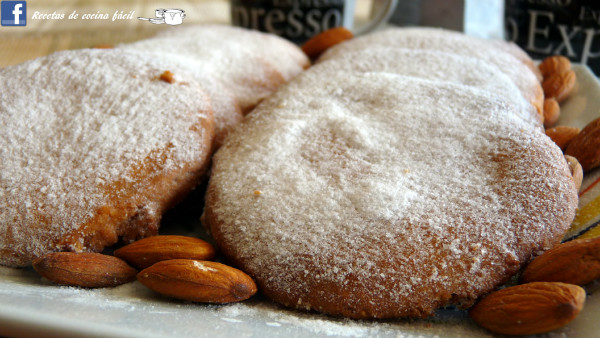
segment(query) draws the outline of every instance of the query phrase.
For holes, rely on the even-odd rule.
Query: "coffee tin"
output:
[[[551,55],[562,55],[567,57],[573,62],[587,64],[598,76],[600,72],[600,0],[505,0],[505,11],[506,38],[516,43],[534,58],[540,60]]]
[[[340,26],[351,27],[354,14],[354,2],[346,0],[231,0],[231,16],[233,25],[271,33],[284,37],[296,43],[301,44],[313,36],[327,29]]]

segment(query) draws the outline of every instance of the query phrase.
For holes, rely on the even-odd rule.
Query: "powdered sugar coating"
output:
[[[310,61],[300,48],[291,42],[276,35],[264,33],[256,30],[245,29],[240,27],[226,25],[207,24],[203,25],[192,25],[183,27],[177,30],[165,30],[158,34],[159,37],[178,37],[183,35],[200,38],[209,32],[212,34],[217,34],[222,37],[226,37],[227,43],[235,42],[244,44],[245,48],[252,51],[253,55],[258,55],[272,64],[283,77],[285,81],[289,81],[310,65]]]
[[[194,58],[188,56],[180,55],[168,52],[144,52],[148,58],[152,59],[155,65],[172,72],[177,76],[182,74],[187,77],[195,81],[201,88],[204,93],[208,95],[214,116],[216,138],[214,143],[218,146],[222,141],[230,130],[241,121],[243,117],[242,112],[236,99],[233,93],[214,77],[214,71]],[[117,47],[129,51],[138,51],[137,47],[125,44]]]
[[[541,72],[530,56],[514,42],[496,39],[492,40],[487,40],[496,47],[512,55],[530,68],[531,71],[535,74],[537,79],[541,82],[543,79]]]
[[[209,74],[219,81],[234,94],[244,112],[248,111],[266,97],[276,90],[278,86],[301,71],[304,65],[296,62],[302,62],[302,53],[299,48],[280,38],[272,36],[268,38],[262,33],[239,28],[216,25],[186,26],[152,38],[121,46],[120,47],[142,51],[163,52],[174,53],[192,58],[197,62],[195,66],[202,67],[202,72]],[[274,46],[279,46],[274,51]]]
[[[158,77],[166,70],[145,54],[116,50],[79,50],[62,52],[0,70],[0,177],[0,264],[20,266],[28,264],[33,257],[58,249],[60,241],[94,217],[100,208],[121,199],[122,194],[135,193],[128,203],[142,203],[134,197],[162,175],[189,167],[201,167],[209,152],[212,135],[212,113],[206,96],[198,85],[182,74],[176,74],[176,83],[161,81]],[[150,214],[160,209],[157,201],[164,196],[156,196],[138,207]],[[106,230],[117,225],[106,223]],[[204,125],[211,126],[209,130],[202,129]]]
[[[513,81],[521,91],[524,97],[536,107],[541,113],[543,102],[543,93],[538,79],[531,66],[522,62],[511,53],[506,50],[511,47],[502,48],[498,45],[507,42],[492,42],[447,30],[432,28],[412,27],[410,28],[393,28],[367,35],[343,42],[329,49],[320,57],[319,61],[327,60],[351,51],[357,51],[379,46],[397,47],[415,49],[425,49],[442,51],[468,57],[478,58],[496,67]]]
[[[494,94],[468,87],[383,73],[345,74],[322,79],[321,86],[304,86],[300,92],[293,86],[303,75],[261,104],[236,130],[216,154],[207,196],[206,218],[217,243],[229,258],[256,279],[263,293],[284,305],[359,318],[370,317],[427,316],[440,306],[458,302],[468,303],[506,281],[532,255],[559,242],[574,215],[577,199],[575,188],[561,152],[542,132],[510,113],[512,107]]]
[[[309,71],[313,76],[315,85],[324,78],[331,76],[338,72],[385,72],[444,82],[456,83],[470,86],[494,93],[506,101],[514,104],[517,115],[534,126],[543,127],[536,109],[521,94],[518,88],[508,76],[486,62],[479,59],[432,50],[409,49],[377,46],[369,49],[341,54],[332,59],[326,60],[312,67]],[[307,84],[295,83],[296,86],[306,86]],[[302,80],[306,83],[308,76],[304,76]]]

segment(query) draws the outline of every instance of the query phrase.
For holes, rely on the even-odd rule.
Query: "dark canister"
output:
[[[231,17],[233,25],[275,34],[284,37],[293,42],[300,44],[323,31],[328,29],[342,26],[354,31],[355,0],[230,0],[231,6]],[[392,12],[398,0],[385,0],[381,9],[377,10],[376,14],[371,22],[365,26],[358,28],[358,33],[372,29],[386,20]]]
[[[571,61],[588,65],[596,74],[600,74],[600,0],[505,0],[506,38],[515,42],[531,55],[535,59],[542,59],[551,55],[562,55],[568,57]]]

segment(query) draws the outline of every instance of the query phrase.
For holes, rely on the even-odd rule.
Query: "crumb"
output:
[[[171,84],[175,82],[174,75],[171,71],[167,70],[160,75],[159,79],[163,81]]]

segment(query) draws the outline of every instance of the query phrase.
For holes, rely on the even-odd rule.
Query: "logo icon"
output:
[[[178,25],[182,24],[183,20],[186,16],[185,11],[181,9],[164,9],[160,8],[155,10],[155,18],[150,18],[138,17],[139,20],[144,20],[154,24],[159,24]]]
[[[1,23],[2,26],[26,26],[26,6],[26,1],[1,1],[0,7]]]

